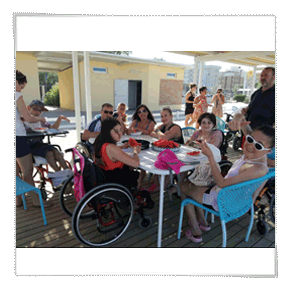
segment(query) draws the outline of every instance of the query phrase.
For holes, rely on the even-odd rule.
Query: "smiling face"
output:
[[[172,122],[173,117],[174,116],[170,115],[169,111],[165,110],[161,111],[161,120],[164,125],[168,125],[173,123]]]
[[[201,122],[200,127],[202,131],[202,133],[206,133],[212,131],[212,130],[214,126],[213,122],[208,118],[203,118]]]
[[[201,95],[204,96],[207,94],[207,89],[203,89],[205,90],[201,91]]]
[[[140,108],[137,112],[140,119],[142,120],[146,120],[148,117],[148,112],[146,108],[144,107],[140,107]]]
[[[111,136],[112,137],[114,141],[119,142],[123,134],[122,135],[121,127],[118,123],[110,132]]]
[[[270,138],[264,134],[260,131],[258,130],[254,130],[250,136],[253,138],[253,141],[254,142],[250,143],[246,140],[245,144],[244,142],[243,152],[245,156],[249,159],[256,159],[262,157],[267,154],[271,152],[271,149]],[[261,150],[258,150],[255,145],[256,142],[261,144],[265,149]]]
[[[105,106],[104,106],[100,113],[101,113],[101,119],[102,121],[106,119],[108,116],[112,116],[113,112],[113,107]]]
[[[118,112],[124,114],[126,110],[126,107],[123,105],[119,105],[117,109]]]
[[[36,116],[37,117],[41,116],[42,112],[43,112],[41,107],[36,105],[29,106],[28,104],[27,108],[29,112],[32,116]]]

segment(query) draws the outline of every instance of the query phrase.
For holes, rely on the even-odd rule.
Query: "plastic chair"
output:
[[[275,176],[275,169],[273,168],[264,176],[260,178],[255,179],[240,183],[226,187],[220,190],[217,197],[218,211],[213,210],[201,204],[190,198],[183,200],[181,204],[180,218],[178,232],[178,239],[180,239],[183,218],[184,206],[190,203],[203,209],[215,215],[220,217],[223,235],[222,247],[226,247],[227,237],[226,227],[226,223],[242,216],[251,209],[251,216],[249,225],[245,240],[246,242],[248,241],[253,224],[254,218],[254,208],[253,204],[252,195],[261,184],[265,181]]]
[[[226,133],[225,128],[226,126],[225,121],[220,118],[216,116],[216,127],[222,131],[222,132]]]
[[[191,136],[192,136],[196,129],[192,127],[183,127],[182,130],[183,138],[185,143]]]
[[[21,195],[22,195],[23,203],[25,211],[27,209],[26,205],[25,196],[24,194],[27,192],[32,191],[38,194],[39,196],[40,203],[43,217],[44,223],[44,225],[48,225],[47,224],[44,207],[43,204],[42,197],[40,189],[37,188],[27,183],[20,178],[21,177],[16,176],[16,196]]]

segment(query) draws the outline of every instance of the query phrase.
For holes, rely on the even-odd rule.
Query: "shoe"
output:
[[[199,228],[203,231],[210,231],[211,229],[211,227],[209,226],[204,226],[200,224],[199,223]]]
[[[48,201],[47,201],[43,202],[44,209],[45,208],[49,208],[53,206],[53,203]],[[40,204],[38,205],[33,204],[32,207],[37,208],[41,208],[41,205]]]
[[[18,196],[16,196],[16,207],[20,207],[24,205],[23,204],[22,197]]]
[[[202,237],[201,235],[197,236],[193,236],[192,231],[191,233],[191,229],[188,229],[185,234],[186,237],[193,242],[198,243],[202,242]]]

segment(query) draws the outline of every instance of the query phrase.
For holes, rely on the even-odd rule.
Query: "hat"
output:
[[[185,165],[185,164],[180,161],[177,157],[174,152],[169,149],[167,149],[163,151],[157,156],[157,161],[155,162],[155,166],[160,169],[163,169],[167,170],[170,168],[177,174],[181,173],[180,172],[180,168]]]
[[[32,101],[29,105],[29,106],[36,105],[41,107],[42,109],[42,111],[50,111],[44,107],[44,103],[41,101],[36,99]]]

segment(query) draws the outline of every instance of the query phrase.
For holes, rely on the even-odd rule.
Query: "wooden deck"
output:
[[[59,191],[52,194],[50,199],[53,203],[53,207],[45,209],[48,225],[44,227],[41,210],[32,207],[30,197],[27,197],[27,211],[21,207],[16,209],[16,248],[29,248],[33,247],[44,248],[59,248],[86,247],[79,242],[74,236],[71,227],[71,218],[65,214],[61,208],[59,201]],[[180,199],[174,196],[172,202],[167,194],[164,198],[163,229],[162,247],[174,248],[173,247],[185,248],[209,247],[213,248],[217,247],[221,247],[222,239],[220,220],[216,217],[214,223],[210,223],[212,229],[208,232],[203,234],[203,242],[199,244],[192,243],[184,236],[188,226],[186,215],[184,217],[181,239],[177,241],[177,236],[180,208]],[[227,247],[246,248],[246,247],[257,248],[275,248],[275,226],[267,217],[266,221],[269,227],[269,232],[264,236],[260,235],[256,227],[256,218],[255,220],[252,232],[248,242],[244,241],[249,222],[250,216],[246,214],[242,217],[234,221],[227,223]],[[157,192],[151,195],[156,204],[153,209],[144,211],[146,215],[150,215],[153,221],[152,225],[146,230],[141,229],[137,226],[139,215],[135,214],[129,227],[123,235],[114,243],[106,247],[142,247],[157,248],[157,243],[158,221],[159,193]],[[241,151],[236,152],[229,148],[227,156],[232,161],[236,160],[241,154]],[[210,214],[208,219],[210,222]]]

